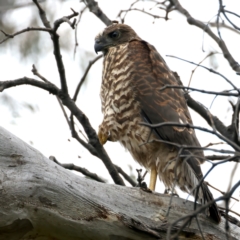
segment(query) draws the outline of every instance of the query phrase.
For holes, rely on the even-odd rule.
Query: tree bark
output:
[[[44,156],[38,151],[4,129],[0,127],[0,240],[38,239],[71,240],[85,240],[96,239],[103,240],[108,239],[112,240],[166,239],[166,231],[172,222],[190,213],[193,209],[193,202],[185,202],[182,198],[173,197],[169,216],[165,217],[169,206],[170,197],[166,195],[146,192],[140,189],[100,183],[92,180],[80,177],[56,164]],[[218,225],[203,214],[199,214],[198,219],[205,239],[226,239],[225,226],[225,219]],[[179,239],[202,239],[196,220],[194,218],[179,236]],[[240,239],[240,231],[238,227],[230,224],[231,239]],[[182,222],[179,222],[173,229],[173,233],[180,227]]]

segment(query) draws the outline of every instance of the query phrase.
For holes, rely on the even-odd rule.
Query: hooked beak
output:
[[[104,51],[105,47],[109,46],[108,45],[104,39],[102,41],[101,37],[100,39],[96,39],[95,41],[94,48],[96,53],[98,54],[98,52],[103,51]]]

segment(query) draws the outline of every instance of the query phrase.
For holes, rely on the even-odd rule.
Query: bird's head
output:
[[[123,24],[113,23],[113,24],[107,27],[95,37],[95,46],[94,44],[95,51],[97,54],[100,50],[101,51],[105,54],[111,46],[112,47],[113,47],[130,41],[134,39],[140,39],[132,28],[127,25]]]

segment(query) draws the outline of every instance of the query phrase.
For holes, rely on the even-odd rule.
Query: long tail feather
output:
[[[188,150],[184,150],[184,154],[185,154],[189,155],[184,160],[186,164],[185,167],[187,164],[189,168],[189,175],[190,177],[188,178],[191,183],[190,185],[195,188],[199,183],[199,182],[203,177],[202,172],[200,166],[200,162],[195,156],[191,156],[191,154]],[[196,201],[202,203],[202,204],[207,203],[214,200],[213,196],[208,187],[203,181],[199,189],[194,191],[193,194],[195,197]],[[218,223],[221,221],[221,216],[216,203],[215,201],[208,209],[207,211],[207,215],[212,218],[212,219]],[[197,195],[197,196],[194,195],[198,194]]]

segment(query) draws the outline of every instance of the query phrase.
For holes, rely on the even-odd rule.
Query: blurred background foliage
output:
[[[33,63],[37,65],[42,58],[52,52],[52,42],[49,35],[44,32],[32,31],[17,36],[13,39],[9,38],[0,49],[0,55],[9,54],[14,54],[21,64]],[[42,23],[35,5],[31,0],[0,0],[0,30],[3,30],[7,34],[12,34],[28,27],[43,27]],[[3,104],[10,113],[11,117],[10,122],[16,124],[16,118],[21,117],[21,111],[25,109],[33,113],[38,110],[38,106],[34,105],[29,102],[21,102],[14,98],[14,96],[10,96],[6,91],[2,94],[0,94],[0,103]],[[42,0],[38,0],[42,7],[46,12],[48,20],[52,26],[55,20],[61,17],[58,10],[63,3],[67,1],[73,1],[71,0],[56,0],[52,1]],[[61,34],[60,43],[61,51],[73,56],[74,54],[73,46],[75,43],[73,38],[72,29],[68,27],[60,28]],[[77,58],[74,60],[79,62],[79,68],[83,71],[89,63],[85,60],[93,58],[93,54],[81,48],[81,54],[76,54]],[[4,39],[5,37],[4,33],[0,31],[0,41]],[[85,5],[80,3],[79,7],[80,9]],[[49,37],[49,41],[45,40]],[[57,7],[53,7],[54,4]]]
[[[32,1],[14,0],[0,0],[0,29],[4,30],[6,33],[11,34],[29,26],[34,27],[42,27],[43,25],[39,17],[36,17],[36,13],[37,11],[35,5]],[[30,34],[22,34],[17,37],[17,41],[8,41],[5,45],[5,52],[9,47],[16,55],[20,61],[25,61],[38,55],[38,60],[41,56],[41,54],[47,54],[46,50],[51,52],[52,48],[52,41],[41,41],[41,37],[47,37],[40,32],[34,31]],[[43,0],[39,0],[43,9],[46,9],[48,18],[51,24],[56,19],[57,15],[57,11],[51,7],[48,6],[50,1]],[[68,39],[69,33],[72,29],[65,29],[65,36],[64,41],[61,41],[61,49],[68,51],[69,49]],[[55,0],[55,4],[57,5],[65,0]],[[28,17],[28,22],[26,22],[26,14]],[[1,33],[1,38],[5,37]]]

